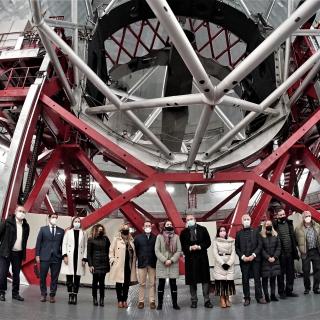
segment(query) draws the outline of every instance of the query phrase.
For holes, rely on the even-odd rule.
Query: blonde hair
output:
[[[121,232],[124,226],[128,226],[129,228],[130,224],[127,222],[125,222],[121,224],[119,229],[118,231],[118,235],[121,239],[122,236],[122,233]],[[133,238],[131,234],[130,235],[130,231],[128,237],[129,240],[133,240]]]
[[[260,233],[263,238],[266,238],[267,234],[266,236],[266,223],[268,222],[272,222],[270,221],[272,220],[267,220],[263,223],[262,228],[262,229]],[[278,234],[274,228],[273,227],[272,223],[271,223],[272,229],[272,233],[271,231],[272,236],[277,236]]]

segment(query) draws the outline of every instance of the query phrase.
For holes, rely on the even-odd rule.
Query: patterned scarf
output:
[[[164,230],[162,234],[164,238],[164,240],[166,247],[169,251],[171,253],[175,253],[177,249],[177,239],[176,239],[174,231],[168,231]]]

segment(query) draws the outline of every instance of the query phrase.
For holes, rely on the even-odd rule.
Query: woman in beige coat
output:
[[[223,308],[232,306],[228,297],[235,294],[235,290],[234,277],[235,271],[234,267],[236,254],[235,251],[235,240],[232,238],[227,236],[227,232],[226,227],[220,226],[217,230],[217,235],[215,240],[213,244],[214,268],[213,273],[215,281],[215,291],[217,296],[220,296],[220,306]]]
[[[109,251],[109,255],[110,263],[111,267],[109,276],[109,280],[116,283],[116,290],[119,308],[127,308],[128,306],[127,301],[129,289],[130,284],[137,282],[136,269],[136,256],[134,244],[133,239],[129,232],[129,224],[123,224],[120,229],[118,234],[114,238],[111,244]]]

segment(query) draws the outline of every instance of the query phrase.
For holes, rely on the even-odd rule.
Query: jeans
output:
[[[317,249],[313,249],[309,250],[306,256],[302,261],[302,265],[304,280],[304,286],[306,290],[310,290],[311,288],[310,273],[311,266],[311,262],[312,262],[313,270],[313,278],[314,276],[313,285],[313,290],[315,291],[319,290],[320,276],[320,255]]]

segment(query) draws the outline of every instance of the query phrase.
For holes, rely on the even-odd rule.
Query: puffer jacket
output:
[[[213,275],[215,280],[234,280],[235,269],[234,267],[236,254],[235,249],[235,240],[230,237],[226,239],[217,237],[213,243],[213,250],[214,264]],[[223,264],[227,264],[231,267],[227,270],[224,270],[222,267]]]
[[[300,251],[301,258],[305,258],[307,254],[306,232],[306,229],[303,222],[298,226],[296,227],[295,231],[295,235],[299,251]],[[312,226],[315,230],[317,234],[317,248],[320,254],[320,225],[313,221],[312,222]]]
[[[280,275],[281,271],[279,259],[279,257],[281,253],[281,245],[280,240],[278,236],[270,236],[262,237],[261,235],[262,249],[262,255],[261,276],[264,277],[273,277],[279,275]],[[268,261],[269,257],[274,257],[275,261],[271,263],[271,262]]]
[[[87,258],[89,267],[93,266],[94,268],[94,273],[102,274],[103,273],[107,273],[110,271],[109,254],[110,242],[108,238],[109,237],[103,236],[102,237],[90,238],[88,239],[87,250]]]

